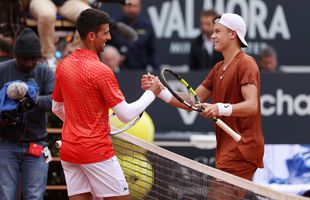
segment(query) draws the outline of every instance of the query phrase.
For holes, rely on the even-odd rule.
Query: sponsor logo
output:
[[[171,38],[175,33],[180,38],[195,38],[200,32],[199,28],[194,26],[195,16],[197,11],[215,8],[219,13],[230,12],[234,13],[238,9],[240,14],[245,20],[248,28],[248,35],[249,39],[254,39],[259,37],[263,39],[274,39],[278,36],[286,40],[291,39],[291,34],[287,22],[285,11],[282,5],[278,4],[275,6],[274,10],[268,9],[267,3],[261,0],[254,1],[242,0],[226,0],[228,1],[220,0],[207,0],[201,1],[202,7],[196,5],[200,4],[193,0],[187,0],[182,3],[182,1],[176,0],[169,0],[162,3],[158,9],[156,5],[148,6],[147,11],[151,20],[157,38]]]
[[[277,89],[275,95],[269,94],[265,94],[261,96],[261,112],[263,116],[268,116],[275,115],[280,116],[284,115],[291,116],[295,115],[298,116],[310,116],[310,95],[301,93],[295,96],[295,97],[290,94],[286,94],[283,89],[278,88],[280,89]]]

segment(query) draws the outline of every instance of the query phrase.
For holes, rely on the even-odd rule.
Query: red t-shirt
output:
[[[77,49],[75,52],[68,56],[58,65],[55,76],[56,80],[52,98],[57,102],[64,102],[65,118],[62,130],[62,146],[60,152],[61,159],[68,162],[82,164],[99,162],[110,158],[114,155],[114,151],[112,145],[110,137],[110,128],[108,116],[108,112],[109,108],[113,107],[125,99],[120,89],[117,81],[112,70],[100,61],[96,53],[90,50],[82,49]]]

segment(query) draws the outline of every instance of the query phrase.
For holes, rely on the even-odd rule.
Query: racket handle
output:
[[[61,140],[57,140],[55,143],[56,148],[60,148],[62,144],[62,141]]]
[[[220,119],[216,118],[213,119],[217,125],[221,128],[228,134],[237,142],[240,141],[241,137],[240,135],[233,130],[226,124]]]

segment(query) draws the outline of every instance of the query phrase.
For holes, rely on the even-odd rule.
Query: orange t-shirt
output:
[[[257,113],[255,116],[243,117],[220,117],[225,123],[242,136],[242,140],[237,143],[227,134],[220,128],[216,127],[217,148],[216,151],[216,166],[220,169],[233,169],[240,165],[240,167],[245,165],[239,161],[249,162],[259,167],[263,167],[264,141],[261,129],[261,119],[260,96],[257,97],[259,108]],[[212,94],[214,103],[218,102],[235,104],[244,101],[241,91],[241,87],[247,84],[254,84],[258,89],[258,94],[260,94],[260,73],[257,65],[254,59],[242,52],[237,54],[224,73],[222,67],[224,63],[223,61],[216,64],[210,73],[205,79],[201,85],[208,89]]]
[[[109,108],[113,107],[125,99],[120,89],[117,81],[112,70],[100,61],[96,53],[92,51],[84,49],[77,49],[75,52],[68,56],[58,65],[55,76],[56,80],[54,90],[52,96],[53,100],[60,102],[64,102],[65,118],[62,130],[62,146],[60,152],[60,156],[62,160],[73,163],[82,164],[99,162],[110,158],[114,155],[114,151],[112,145],[110,137],[110,128],[108,116],[108,112]]]

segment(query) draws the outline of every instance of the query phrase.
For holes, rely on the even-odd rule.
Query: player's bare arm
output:
[[[227,109],[230,105],[231,107],[231,111],[227,113],[229,114],[223,114],[226,116],[236,116],[240,117],[251,116],[256,114],[258,110],[258,94],[257,87],[253,84],[249,84],[242,86],[241,91],[244,101],[241,102],[236,104],[229,104],[229,102],[226,102],[214,104],[203,103],[204,111],[200,114],[206,118],[210,118],[215,116],[219,116],[223,115],[220,110],[221,108],[224,109],[223,113],[227,112],[224,110]]]
[[[208,89],[201,85],[199,85],[196,89],[195,91],[201,101],[201,102],[205,102],[212,96],[212,92],[208,90]]]
[[[232,116],[244,117],[249,116],[254,116],[258,111],[259,106],[258,99],[258,90],[255,84],[248,84],[241,87],[241,92],[244,99],[245,100],[241,102],[236,104],[233,104],[232,107],[233,113],[232,111]]]

